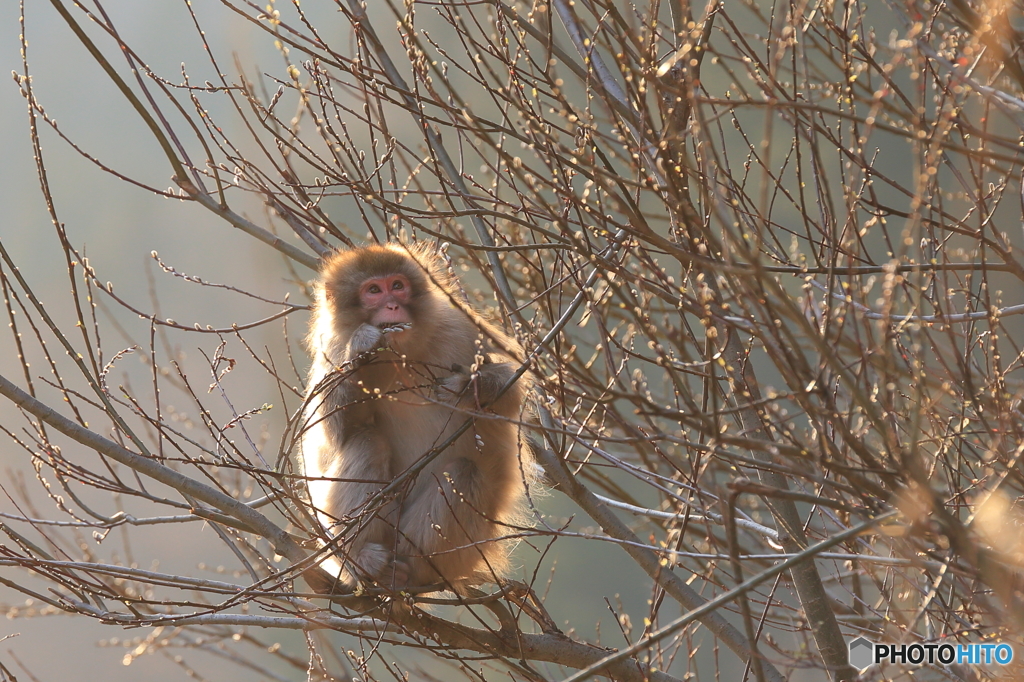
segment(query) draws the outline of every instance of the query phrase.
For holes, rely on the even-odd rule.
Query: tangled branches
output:
[[[197,647],[189,633],[226,645],[271,647],[267,656],[317,679],[401,677],[389,645],[422,649],[433,666],[447,660],[468,677],[670,679],[715,672],[779,681],[801,667],[827,670],[832,679],[853,679],[847,641],[1019,641],[1022,628],[1022,383],[1020,223],[1024,73],[1014,3],[766,4],[739,2],[625,4],[596,0],[299,4],[185,5],[205,62],[172,77],[147,67],[149,46],[131,42],[100,4],[50,2],[122,96],[110,114],[144,122],[177,186],[163,190],[94,158],[48,115],[30,77],[28,55],[16,79],[27,100],[40,180],[71,281],[71,312],[51,313],[1,241],[0,278],[23,379],[0,378],[0,390],[21,412],[1,427],[33,463],[42,488],[9,490],[0,566],[15,567],[0,583],[48,607],[120,626],[155,628],[136,651]],[[319,257],[340,245],[398,239],[442,241],[475,306],[487,305],[526,349],[536,385],[538,456],[554,493],[531,495],[532,525],[512,528],[522,576],[469,600],[371,590],[356,597],[321,599],[294,579],[319,558],[301,479],[290,462],[302,392],[297,343],[259,347],[305,314],[286,289],[302,297]],[[215,284],[160,262],[165,277],[265,306],[260,317],[217,325],[173,322],[113,286],[82,256],[52,197],[40,138],[58,134],[101,170],[211,215],[277,251],[280,292],[257,296],[240,283]],[[230,582],[97,559],[96,546],[116,527],[130,534],[194,533],[211,527],[238,576]],[[274,45],[283,66],[266,73],[223,66],[225,45],[204,28],[224,9],[262,43]],[[586,591],[559,602],[557,579],[545,589],[541,571],[580,555],[573,571],[646,603],[614,606]],[[100,305],[134,317],[127,348],[111,355],[102,346]],[[589,633],[587,598],[611,610],[623,641],[608,649]],[[983,680],[995,669],[936,665],[887,673]],[[302,630],[309,656],[264,641],[257,628]],[[240,368],[267,379],[261,395],[230,385]],[[111,383],[118,371],[150,382],[148,391]],[[248,667],[261,667],[254,649],[229,655]],[[193,385],[198,370],[212,377],[206,396]],[[203,361],[184,360],[180,346],[199,347]],[[134,352],[145,371],[124,367]]]

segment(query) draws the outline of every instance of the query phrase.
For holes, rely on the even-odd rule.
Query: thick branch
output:
[[[413,641],[393,640],[395,644],[422,647],[425,639],[441,643],[443,647],[460,649],[518,660],[541,661],[577,669],[586,669],[590,672],[624,682],[678,682],[677,678],[659,671],[646,671],[637,663],[627,660],[615,660],[602,664],[604,660],[618,652],[574,641],[561,634],[531,634],[519,633],[506,637],[500,633],[456,624],[426,614],[392,611],[387,621],[365,617],[346,617],[315,614],[298,617],[219,613],[182,616],[163,616],[140,619],[133,615],[106,612],[86,604],[75,602],[75,606],[105,621],[131,626],[233,625],[309,631],[323,629],[354,633],[389,633],[413,636]]]

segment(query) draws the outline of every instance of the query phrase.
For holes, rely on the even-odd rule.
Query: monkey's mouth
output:
[[[379,327],[384,334],[393,333],[397,333],[405,331],[412,327],[412,323],[403,322],[398,323],[390,323],[382,325]]]

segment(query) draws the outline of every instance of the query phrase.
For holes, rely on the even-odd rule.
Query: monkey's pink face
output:
[[[401,274],[366,279],[359,288],[360,305],[367,314],[369,324],[380,327],[413,322],[410,306],[412,291],[409,279]]]

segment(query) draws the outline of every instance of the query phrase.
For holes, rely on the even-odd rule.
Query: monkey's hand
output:
[[[450,403],[457,403],[478,408],[488,406],[500,399],[498,394],[507,382],[514,375],[515,367],[510,363],[484,363],[475,373],[471,373],[464,368],[453,365],[454,374],[441,380],[438,384],[437,394],[440,399]],[[508,393],[515,393],[513,388]]]
[[[452,365],[453,374],[449,376],[437,379],[434,388],[434,397],[437,401],[453,404],[460,402],[461,398],[468,394],[470,386],[473,380],[473,375],[458,365]]]
[[[511,401],[516,409],[521,398],[515,384],[503,393],[500,392],[516,373],[517,365],[510,363],[493,363],[487,362],[480,367],[475,380],[475,392],[477,401],[481,405],[485,405],[501,414],[506,413],[508,406],[504,404]]]
[[[353,334],[349,341],[347,354],[349,359],[354,359],[369,352],[386,346],[384,331],[377,327],[367,324],[362,324]]]

